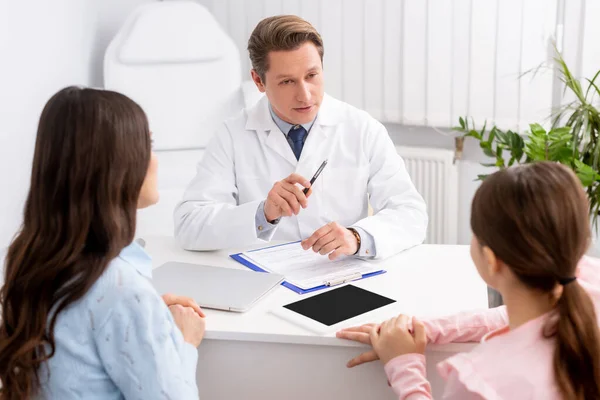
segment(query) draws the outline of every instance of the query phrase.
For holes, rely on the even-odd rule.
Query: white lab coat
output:
[[[266,96],[236,117],[226,122],[213,138],[197,168],[197,173],[174,212],[175,236],[183,247],[190,250],[207,250],[227,248],[243,248],[261,241],[257,236],[255,218],[260,202],[265,200],[274,183],[295,172],[310,180],[322,162],[327,158],[328,164],[313,185],[313,193],[308,200],[308,207],[295,216],[282,218],[273,235],[272,240],[299,240],[310,236],[315,230],[332,221],[336,221],[342,225],[359,227],[373,236],[377,258],[385,258],[424,241],[428,221],[425,202],[415,188],[384,126],[365,112],[325,95],[316,120],[307,137],[298,162],[286,138],[272,119]],[[368,201],[375,215],[368,217]]]

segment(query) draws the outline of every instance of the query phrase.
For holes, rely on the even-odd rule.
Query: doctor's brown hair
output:
[[[476,193],[472,205],[471,228],[480,245],[489,247],[512,271],[524,285],[550,296],[557,285],[575,276],[577,264],[584,254],[590,242],[589,205],[580,181],[570,169],[557,163],[541,162],[502,170],[486,178]],[[555,342],[553,365],[556,382],[561,393],[565,399],[600,399],[600,338],[596,313],[591,299],[576,280],[565,284],[556,305],[555,317],[548,320],[543,336]]]
[[[151,157],[151,142],[147,119],[141,108],[126,96],[109,91],[70,87],[60,91],[49,100],[40,117],[34,154],[29,193],[26,200],[22,225],[8,250],[5,268],[4,285],[0,291],[1,318],[0,331],[0,400],[29,399],[39,391],[41,364],[53,356],[55,351],[54,328],[59,314],[67,307],[82,298],[116,256],[134,239],[138,199]]]
[[[266,18],[259,22],[253,31],[248,42],[248,49],[252,67],[260,77],[264,85],[266,72],[269,70],[268,56],[271,51],[288,51],[297,49],[307,42],[311,42],[316,46],[322,62],[324,53],[323,41],[320,35],[317,31],[310,23],[299,17],[294,15],[281,15]]]

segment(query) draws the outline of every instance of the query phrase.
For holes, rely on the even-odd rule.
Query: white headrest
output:
[[[224,56],[227,38],[216,21],[208,10],[194,2],[182,1],[174,1],[140,10],[135,15],[129,25],[130,29],[125,35],[127,39],[122,42],[118,52],[119,61],[124,64],[178,63],[183,62],[199,62],[214,61]]]
[[[146,4],[136,9],[129,17],[110,44],[105,54],[104,71],[105,88],[121,92],[140,104],[148,116],[156,150],[204,148],[223,120],[238,112],[243,106],[243,96],[241,90],[241,63],[238,49],[206,8],[194,1],[167,1]]]

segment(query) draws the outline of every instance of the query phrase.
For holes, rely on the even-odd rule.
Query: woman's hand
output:
[[[168,307],[175,305],[180,305],[184,307],[189,307],[193,309],[200,317],[205,318],[205,314],[198,304],[192,298],[184,296],[179,296],[168,293],[162,296],[163,301],[165,302]]]

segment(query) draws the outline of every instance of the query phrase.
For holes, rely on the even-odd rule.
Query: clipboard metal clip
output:
[[[325,286],[334,286],[349,282],[360,279],[362,278],[362,274],[358,272],[353,274],[345,276],[335,279],[325,280],[324,283]]]

